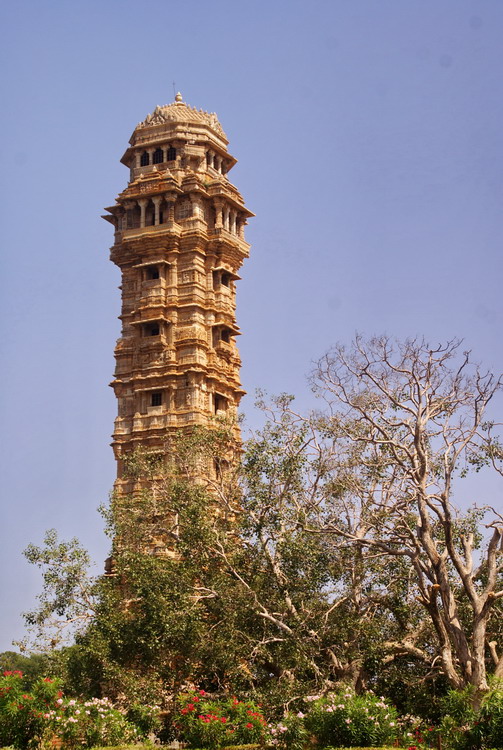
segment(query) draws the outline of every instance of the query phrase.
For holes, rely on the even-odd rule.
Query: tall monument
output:
[[[243,392],[239,377],[240,359],[234,338],[240,333],[235,318],[237,274],[250,249],[244,238],[244,226],[252,213],[246,209],[241,195],[226,176],[237,160],[227,152],[228,141],[216,115],[192,108],[177,94],[173,103],[159,107],[135,128],[121,162],[130,169],[130,182],[104,217],[115,226],[115,239],[110,258],[121,269],[122,332],[115,349],[116,369],[112,385],[119,404],[113,437],[113,448],[118,464],[116,490],[128,493],[128,478],[124,470],[124,456],[140,447],[163,459],[170,433],[192,429],[196,425],[211,426],[218,416],[234,418]],[[235,439],[239,441],[239,427],[234,424]]]

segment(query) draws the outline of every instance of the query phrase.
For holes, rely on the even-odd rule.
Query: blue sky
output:
[[[173,100],[173,80],[189,104],[217,113],[239,162],[230,175],[255,215],[246,234],[253,247],[238,289],[238,316],[246,417],[254,425],[253,390],[296,393],[302,406],[311,403],[305,375],[332,342],[350,340],[355,331],[405,336],[421,334],[435,342],[459,335],[490,368],[502,370],[501,244],[503,233],[503,3],[499,0],[385,0],[239,1],[103,0],[34,2],[2,3],[0,23],[3,28],[0,139],[3,189],[0,210],[2,232],[0,315],[3,387],[0,392],[2,420],[0,562],[0,651],[24,633],[20,612],[31,607],[41,583],[20,554],[29,542],[40,543],[45,529],[56,526],[63,537],[78,536],[100,566],[109,548],[96,507],[107,498],[116,471],[109,443],[116,408],[111,388],[114,343],[119,333],[119,272],[108,260],[113,230],[99,217],[127,182],[127,171],[119,162],[134,126],[157,106]]]

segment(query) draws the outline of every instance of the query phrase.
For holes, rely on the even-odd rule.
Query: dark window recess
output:
[[[162,392],[155,392],[151,393],[151,406],[155,407],[157,406],[161,406],[162,404]]]
[[[145,324],[144,330],[146,336],[156,336],[160,335],[160,327],[158,323],[152,323],[148,324]]]
[[[228,343],[230,342],[230,333],[229,329],[224,329],[221,330],[221,332],[220,339],[225,342]]]
[[[157,266],[149,266],[146,270],[146,276],[147,280],[153,280],[158,279],[160,278],[160,274],[159,269]]]
[[[161,209],[159,212],[159,224],[163,224],[164,222],[164,213]]]
[[[229,274],[226,273],[222,273],[221,278],[221,284],[227,287],[228,287],[230,282],[230,278]]]
[[[147,208],[146,212],[145,221],[146,226],[154,226],[155,224],[155,210],[153,206],[149,205]]]
[[[141,166],[145,166],[149,165],[149,156],[148,152],[143,152],[142,156],[141,154],[140,164]]]
[[[176,159],[176,148],[172,147],[169,147],[167,151],[167,161],[172,161]]]
[[[154,151],[153,158],[153,164],[158,164],[163,162],[163,158],[164,158],[162,149],[159,148]]]
[[[216,415],[219,411],[225,411],[226,409],[227,403],[225,397],[224,397],[219,394],[214,394],[214,411]]]

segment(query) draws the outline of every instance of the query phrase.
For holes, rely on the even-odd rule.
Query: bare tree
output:
[[[488,626],[492,616],[500,616],[503,532],[503,517],[492,507],[475,508],[463,514],[454,506],[453,495],[469,468],[498,463],[501,458],[500,444],[493,435],[495,427],[486,414],[489,403],[502,386],[502,380],[473,363],[468,352],[461,353],[459,340],[432,348],[423,340],[413,339],[400,344],[382,336],[366,342],[358,336],[350,350],[338,345],[321,359],[313,376],[314,388],[329,406],[329,414],[320,418],[319,426],[332,445],[325,458],[329,480],[311,503],[317,512],[317,521],[305,525],[311,532],[329,534],[336,540],[354,544],[388,558],[407,562],[418,600],[428,614],[436,634],[443,671],[454,688],[473,685],[479,694],[488,688],[486,661],[492,659],[496,676],[503,677],[503,657],[497,643],[488,639]],[[482,521],[486,525],[484,534],[477,530]]]

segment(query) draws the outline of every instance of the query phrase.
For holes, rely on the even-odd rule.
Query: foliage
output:
[[[40,678],[46,677],[55,673],[55,660],[51,653],[35,653],[26,655],[13,651],[0,652],[0,673],[7,671],[14,672],[22,672],[22,684],[24,689],[27,690]]]
[[[142,737],[140,730],[127,720],[125,716],[115,708],[107,698],[95,698],[89,701],[81,701],[59,698],[58,707],[49,712],[49,729],[45,735],[52,733],[56,736],[61,738],[66,748],[83,747],[92,747],[98,745],[134,744]]]
[[[11,745],[17,748],[26,748],[30,742],[36,742],[40,740],[48,724],[48,713],[55,705],[56,701],[60,695],[58,683],[48,678],[37,680],[34,684],[31,692],[26,692],[23,685],[23,674],[19,671],[12,671],[6,670],[0,678],[0,745]]]
[[[24,613],[24,618],[32,633],[32,641],[38,650],[45,648],[53,648],[72,641],[76,634],[84,629],[95,613],[95,581],[89,572],[90,559],[88,553],[75,538],[67,542],[59,540],[56,529],[46,531],[43,546],[29,545],[23,553],[28,561],[42,570],[44,586],[38,598],[39,605],[37,609]],[[22,642],[20,646],[25,650],[30,643]]]
[[[475,750],[479,748],[498,748],[503,747],[503,686],[501,681],[495,681],[483,699],[479,709],[474,708],[473,696],[474,690],[471,685],[461,691],[450,690],[443,703],[444,716],[438,729],[447,747],[457,750]]]
[[[180,732],[181,738],[193,747],[218,748],[229,745],[246,745],[252,743],[258,743],[263,744],[268,735],[267,723],[259,707],[251,701],[240,701],[235,697],[217,700],[209,699],[206,695],[204,690],[181,696],[178,703],[179,711],[176,716],[175,724]]]
[[[290,396],[281,396],[270,406],[261,401],[267,424],[249,440],[239,467],[233,426],[217,421],[208,429],[197,429],[170,436],[164,449],[170,465],[162,467],[158,454],[142,449],[124,457],[127,492],[115,494],[103,512],[112,542],[112,568],[108,576],[90,581],[85,570],[86,556],[76,542],[61,543],[51,531],[43,547],[29,547],[29,558],[43,569],[45,586],[38,609],[27,616],[36,629],[48,625],[54,647],[69,623],[78,623],[74,645],[60,651],[65,688],[81,695],[113,698],[126,710],[143,702],[168,707],[185,686],[199,684],[211,694],[235,692],[262,702],[269,717],[297,714],[305,694],[328,694],[349,682],[359,694],[370,688],[396,700],[401,711],[416,713],[427,703],[429,718],[439,718],[439,701],[449,686],[475,685],[474,702],[487,690],[487,674],[503,671],[501,652],[503,587],[500,550],[503,522],[492,510],[475,508],[463,515],[454,505],[455,492],[466,470],[501,469],[500,444],[486,410],[501,381],[483,373],[454,342],[433,349],[420,340],[395,343],[384,337],[366,342],[358,337],[352,348],[336,347],[320,363],[312,384],[327,407],[323,413],[299,415]]]
[[[378,746],[390,743],[399,733],[398,722],[396,710],[385,702],[383,698],[379,698],[372,693],[357,695],[349,688],[314,699],[306,716],[305,723],[321,746],[331,745],[335,746],[346,745]]]
[[[34,683],[30,692],[24,692],[21,672],[6,671],[0,679],[0,743],[18,748],[34,747],[41,743],[47,743],[53,737],[60,738],[66,747],[90,747],[100,744],[111,744],[136,742],[147,734],[148,728],[159,725],[157,707],[143,707],[140,718],[142,726],[136,726],[130,721],[105,698],[82,701],[65,697],[59,687],[59,681],[48,678],[40,678]]]
[[[298,713],[288,712],[283,716],[282,720],[275,725],[271,727],[270,732],[272,737],[271,744],[282,750],[303,750],[309,742],[310,738],[310,734],[305,724],[304,719],[305,715],[300,710]]]

